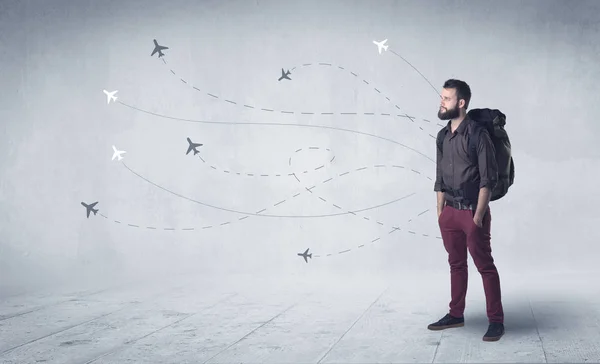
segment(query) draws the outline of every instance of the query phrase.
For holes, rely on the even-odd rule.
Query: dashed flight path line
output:
[[[150,180],[137,172],[128,166],[123,162],[121,162],[125,168],[138,177],[147,182],[173,195],[192,202],[208,207],[223,211],[246,215],[247,216],[237,219],[242,220],[251,216],[275,218],[320,218],[338,216],[371,210],[389,205],[407,198],[416,194],[413,193],[382,204],[357,210],[344,212],[318,215],[277,215],[263,214],[263,212],[267,211],[268,207],[255,212],[244,211],[229,209],[213,205],[193,199],[173,191]],[[316,188],[317,184],[313,186],[305,189],[293,195],[292,198],[296,197],[305,191],[312,193],[312,189]],[[274,207],[286,201],[280,201],[272,206]],[[231,221],[220,224],[223,225],[231,224]],[[127,224],[130,226],[135,227],[141,227],[138,225]],[[205,228],[209,228],[215,225],[203,227]],[[122,223],[119,220],[115,222]]]
[[[353,115],[358,115],[373,116],[377,115],[382,116],[404,118],[408,119],[414,123],[416,118],[405,113],[401,114],[366,112],[361,113],[355,112],[319,112],[303,111],[281,110],[240,103],[236,101],[225,98],[210,92],[206,92],[195,86],[187,79],[179,77],[179,81],[187,86],[212,98],[220,100],[232,105],[240,106],[246,108],[265,112],[296,115],[342,115],[346,116]],[[328,67],[345,71],[354,78],[361,79],[363,83],[370,86],[372,83],[361,77],[358,73],[348,70],[342,66],[336,66],[330,63],[321,62],[317,63],[306,63],[299,66],[295,66],[290,70],[294,71],[298,68],[307,68],[313,66]],[[376,87],[372,87],[375,92],[382,96],[398,110],[401,110],[400,106],[392,101],[390,97],[386,95]],[[419,121],[429,124],[434,124],[429,119],[420,118]],[[178,74],[171,68],[168,69],[173,76],[178,77]],[[167,67],[167,61],[161,56],[162,63]],[[420,131],[427,132],[419,124]],[[446,126],[439,123],[435,124],[440,127]]]
[[[238,221],[246,220],[251,215],[262,217],[304,217],[308,218],[334,216],[350,214],[360,217],[358,213],[384,206],[412,196],[414,193],[396,200],[380,205],[359,210],[349,211],[334,214],[322,215],[297,216],[271,215],[262,214],[270,208],[265,208],[255,213],[251,213],[240,211],[227,209],[203,203],[177,193],[157,184],[136,172],[130,168],[123,162],[121,162],[128,170],[140,178],[178,197],[207,206],[230,212],[245,214],[247,215],[238,219]],[[382,222],[377,220],[373,220],[367,216],[362,216],[363,220],[375,222],[378,225],[391,228],[388,235],[398,231],[403,231],[409,234],[418,235],[425,237],[431,237],[429,234],[421,233]],[[369,169],[369,166],[357,168],[341,173],[334,177],[327,178],[321,182],[321,185],[338,178]],[[293,195],[292,198],[284,199],[273,204],[272,207],[276,207],[293,198],[297,197],[304,192],[308,192],[312,194],[317,185],[309,187],[303,185],[303,190]],[[377,164],[370,168],[398,168],[410,171],[419,175],[423,176],[419,171],[398,165],[393,165]],[[224,168],[220,168],[211,163],[207,163],[204,158],[198,156],[199,160],[212,169],[226,173],[231,174],[231,170]],[[235,220],[230,220],[216,225],[207,225],[200,228],[200,230],[209,229],[221,226],[229,225],[236,222]],[[331,153],[331,149],[311,146],[307,148],[299,148],[293,153],[296,154],[304,150],[317,150],[321,149]],[[315,195],[320,201],[330,204],[337,209],[344,210],[344,208],[334,203],[330,202],[324,197]],[[193,227],[181,228],[165,227],[161,230],[168,230],[193,231],[198,229]],[[144,226],[134,224],[126,223],[128,226],[136,228],[144,228]],[[350,248],[338,252],[337,254],[341,254],[349,252],[354,249]],[[379,236],[369,242],[374,243],[379,241],[383,238]],[[312,173],[321,170],[324,165],[318,167],[314,167]],[[145,229],[157,230],[159,228],[146,225]],[[264,174],[262,176],[281,176],[284,174]],[[417,215],[419,217],[430,210],[425,210]],[[295,181],[301,182],[297,175],[294,174]],[[356,249],[365,247],[367,244],[360,244]],[[288,160],[288,164],[292,166],[292,156]],[[101,216],[110,220],[108,216],[100,213]],[[324,257],[323,256],[314,254],[314,258]],[[330,162],[336,158],[333,153]],[[430,181],[432,181],[432,177],[424,176]],[[120,220],[113,220],[117,223],[122,224]],[[331,253],[324,256],[330,256],[336,253]],[[435,239],[442,239],[438,235]],[[241,176],[242,172],[235,173]]]
[[[244,171],[235,171],[228,169],[219,167],[213,164],[207,162],[202,156],[198,155],[198,158],[204,163],[208,165],[211,169],[218,170],[224,173],[231,174],[235,174],[240,176],[253,177],[294,177],[298,174],[306,174],[323,169],[326,166],[323,164],[317,167],[312,170],[307,170],[287,172],[265,173],[262,172],[260,173]],[[311,147],[307,148],[301,148],[297,149],[294,153],[296,154],[306,149],[311,150],[325,150],[330,153],[332,153],[329,148]],[[335,155],[332,154],[332,157],[329,161],[330,163],[334,161]],[[288,160],[288,165],[291,166],[292,155]]]
[[[407,149],[418,154],[433,163],[435,163],[434,159],[419,151],[395,140],[377,135],[356,130],[342,128],[322,125],[300,124],[279,123],[269,122],[240,122],[222,121],[206,120],[190,119],[170,116],[149,111],[117,100],[116,103],[140,112],[161,118],[186,122],[210,124],[235,125],[259,125],[263,126],[267,125],[272,126],[302,127],[309,128],[325,129],[334,130],[367,136],[389,142]],[[429,134],[431,138],[436,139],[436,136]]]
[[[353,130],[325,126],[313,125],[274,123],[227,122],[221,122],[197,120],[178,118],[168,116],[155,113],[135,107],[119,101],[119,103],[132,109],[152,115],[169,119],[183,121],[215,124],[240,125],[272,125],[287,126],[314,127],[326,129],[330,129],[343,131],[366,135],[391,142],[395,144],[400,145],[425,157],[435,163],[433,159],[407,146],[387,138],[382,137],[375,135]],[[267,215],[259,215],[267,209],[264,209],[255,213],[250,213],[226,209],[214,206],[197,201],[191,199],[173,192],[151,181],[137,173],[123,163],[128,170],[140,178],[158,187],[179,197],[207,206],[226,211],[258,216],[265,217],[320,217],[342,215],[350,213],[356,215],[355,211],[350,211],[339,214],[312,216],[289,216]],[[87,205],[81,202],[87,209],[87,217],[89,218],[90,212],[98,213],[98,211],[93,209],[97,202]],[[395,52],[391,52],[401,58],[420,74],[435,90],[435,87],[426,79],[424,75],[420,72],[411,64]],[[314,112],[300,112],[279,110],[282,113],[308,115],[314,115]],[[210,93],[205,93],[214,98],[223,100],[231,104],[238,105],[238,103],[232,100],[225,99]],[[110,100],[116,101],[114,94],[119,91],[108,92],[104,91],[107,95],[107,103],[110,103]],[[282,75],[278,80],[286,79],[290,80],[289,76],[291,72],[282,70]],[[184,79],[180,77],[180,81],[200,92],[204,92],[194,86]],[[287,173],[293,176],[300,184],[301,182],[297,175],[297,172]],[[404,117],[410,119],[414,124],[414,117],[398,114],[397,117]],[[392,230],[388,234],[402,230],[401,228],[392,226]],[[264,108],[260,108],[261,111],[275,112],[278,110]],[[355,112],[349,113],[337,113],[340,115],[359,115]],[[334,67],[329,63],[319,63],[318,65],[323,66]],[[312,194],[312,190],[315,186],[309,188],[304,186],[305,190]],[[341,254],[351,251],[353,249],[347,249],[336,253]],[[256,109],[255,106],[244,104],[243,106],[249,108]],[[273,205],[277,207],[287,200],[283,200]],[[309,250],[307,249],[305,253],[301,254],[306,261],[307,254]],[[336,113],[331,112],[322,112],[321,114],[335,115]],[[380,240],[382,237],[377,237],[370,242],[373,243]],[[358,74],[349,71],[352,76],[359,78]],[[268,174],[260,174],[261,178],[271,176]],[[374,87],[373,90],[382,95],[380,90]],[[311,66],[314,64],[304,64],[300,67],[306,67]],[[324,202],[328,202],[324,197],[317,197]],[[368,167],[360,167],[356,171],[364,170]],[[393,103],[389,97],[383,95],[389,102]],[[333,204],[334,207],[343,210],[339,205]],[[276,172],[275,176],[280,177],[284,175]],[[164,55],[158,49],[159,58]],[[364,78],[363,82],[368,85],[371,84]],[[416,236],[417,233],[409,230],[408,232]],[[362,113],[365,115],[375,115],[375,113]],[[170,68],[171,73],[176,77],[176,73]],[[419,217],[430,210],[419,213]],[[323,184],[333,179],[331,178],[322,182]],[[163,57],[162,58],[164,65],[168,65]],[[400,111],[400,107],[396,104],[393,105]],[[173,228],[163,228],[166,230],[176,230]],[[338,69],[345,70],[344,67],[338,66]],[[137,225],[127,224],[133,227],[140,227]],[[432,138],[436,138],[433,134],[428,134]],[[226,173],[232,173],[228,170],[222,170]],[[362,219],[369,220],[371,219],[365,216]],[[193,228],[187,228],[181,230],[193,230]],[[428,238],[429,234],[420,234]],[[386,114],[382,113],[381,115],[392,116],[391,114]],[[364,247],[365,243],[357,247],[359,248]],[[426,118],[421,120],[430,123]],[[316,168],[317,170],[324,167],[324,165]],[[254,174],[245,173],[249,176],[254,176]],[[244,215],[240,220],[249,217]],[[226,222],[220,225],[226,225],[231,222]],[[437,123],[438,126],[443,127],[444,125]],[[324,256],[330,256],[335,253],[331,253]],[[108,217],[102,214],[100,215],[108,219]],[[385,225],[381,222],[377,221],[378,224]],[[291,165],[291,156],[288,163]],[[241,171],[235,174],[242,175]],[[418,126],[423,132],[424,130],[422,127]],[[320,255],[315,255],[316,258],[321,257]],[[155,40],[155,46],[159,47]],[[157,52],[155,47],[153,54]],[[292,70],[296,70],[297,67],[293,67]],[[214,166],[210,166],[214,169],[218,168]],[[308,254],[308,256],[312,258],[312,254]],[[374,167],[381,167],[381,164]],[[420,174],[418,171],[414,170],[413,171]],[[293,196],[295,197],[300,194],[299,193]],[[442,239],[438,235],[437,239]],[[206,163],[201,157],[199,158]],[[303,172],[308,174],[308,171]]]
[[[423,176],[419,171],[414,169],[399,165],[376,164],[372,166],[366,166],[357,168],[341,173],[334,177],[330,177],[320,182],[321,186],[337,178],[349,175],[350,173],[364,171],[369,169],[388,168],[396,168],[406,170],[418,175]],[[260,174],[241,172],[232,172],[226,168],[221,168],[209,163],[202,157],[198,156],[200,160],[214,170],[229,174],[233,173],[239,175],[268,177],[269,176],[282,176],[282,173],[270,174]],[[413,195],[413,194],[379,205],[359,210],[349,211],[343,214],[351,214],[356,215],[357,212],[362,212],[370,210],[394,203],[401,199],[404,199]],[[328,199],[314,194],[313,189],[319,185],[312,185],[311,187],[303,186],[303,190],[293,195],[292,198],[298,196],[305,191],[313,195],[323,202],[328,203]],[[307,150],[324,150],[331,153],[331,149],[311,146],[307,148],[300,148],[294,151],[294,154]],[[315,172],[323,169],[326,165],[322,164],[310,170],[304,170],[301,174],[306,174],[310,172]],[[306,217],[315,217],[336,216],[341,214],[333,214],[329,215],[311,215]],[[298,174],[294,172],[286,174],[292,176],[299,182]],[[285,199],[274,204],[273,207],[277,206],[289,200]],[[292,165],[293,156],[288,157],[288,165]],[[336,204],[330,203],[334,207],[341,210],[345,209]],[[330,163],[336,158],[332,152],[331,156]],[[428,176],[423,177],[432,182],[432,178]],[[267,211],[265,208],[259,212]],[[277,215],[280,217],[290,217],[286,216]],[[377,222],[381,225],[384,223]],[[369,221],[369,218],[364,219]]]
[[[367,216],[362,216],[363,219],[369,221],[373,221],[377,224],[382,226],[386,226],[390,225],[392,229],[388,234],[388,235],[396,231],[401,231],[402,229],[395,226],[391,226],[391,224],[386,224],[380,221],[376,220],[371,220],[371,218]],[[338,252],[337,254],[343,254],[351,251],[354,249],[347,249]],[[382,237],[377,237],[369,242],[374,243],[380,241]],[[386,167],[386,165],[379,164],[374,166],[376,168]],[[356,168],[356,171],[366,170],[367,167]],[[321,197],[318,197],[318,199],[326,203],[328,201]],[[417,216],[420,216],[429,211],[429,209],[418,214]],[[406,231],[411,234],[417,235],[417,233],[411,230]],[[318,258],[322,257],[321,255],[313,254],[314,258]],[[356,247],[358,248],[363,248],[366,244],[362,244]],[[426,238],[430,236],[427,234],[419,234]],[[414,172],[420,174],[417,170],[412,169],[410,170]],[[332,203],[336,207],[342,209],[342,207]],[[330,253],[324,256],[331,256],[335,253]],[[297,181],[300,183],[302,182],[295,176]],[[396,167],[405,168],[402,166],[393,166]],[[356,213],[352,215],[359,217]],[[430,177],[426,177],[431,181],[432,180]],[[292,157],[290,157],[290,165],[291,163]],[[411,218],[408,222],[412,222]],[[436,238],[441,239],[441,236]],[[347,172],[343,174],[350,173]]]

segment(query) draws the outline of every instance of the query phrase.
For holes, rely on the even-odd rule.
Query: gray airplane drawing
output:
[[[286,72],[283,68],[281,69],[282,75],[278,80],[279,81],[280,81],[285,78],[286,79],[291,80],[291,78],[287,77],[291,74],[289,70]]]
[[[93,212],[95,216],[96,215],[98,211],[98,209],[94,209],[94,208],[98,202],[97,200],[96,202],[89,204],[87,204],[83,202],[81,202],[81,205],[85,207],[86,209],[87,218],[89,218],[90,214],[90,212]]]
[[[165,55],[162,52],[162,50],[170,49],[168,47],[159,45],[156,39],[153,40],[155,47],[151,55],[152,56],[158,52],[158,56],[159,58]]]
[[[307,264],[308,262],[307,257],[310,257],[312,260],[312,253],[310,254],[308,254],[308,252],[310,248],[309,248],[303,253],[299,253],[296,255],[301,256],[304,258],[304,259]]]
[[[186,154],[187,156],[192,150],[194,151],[194,155],[198,154],[199,152],[196,148],[201,146],[204,144],[197,143],[193,143],[189,137],[188,136],[187,140],[189,144]]]

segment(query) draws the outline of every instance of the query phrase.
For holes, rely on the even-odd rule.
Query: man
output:
[[[444,82],[438,118],[450,121],[439,133],[443,141],[437,148],[437,164],[434,190],[437,194],[437,214],[444,246],[447,252],[451,278],[451,297],[449,313],[438,321],[427,326],[431,331],[464,326],[464,314],[468,280],[467,257],[467,248],[470,253],[474,263],[482,277],[484,288],[489,326],[487,331],[483,337],[483,341],[498,341],[504,333],[504,317],[501,296],[499,275],[492,257],[490,243],[491,215],[489,204],[491,192],[498,180],[498,169],[494,154],[494,147],[488,131],[482,128],[477,149],[477,163],[473,164],[468,154],[468,140],[475,122],[465,114],[471,98],[470,87],[463,81],[451,79]]]

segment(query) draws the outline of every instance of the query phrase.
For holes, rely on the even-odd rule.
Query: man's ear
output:
[[[465,106],[465,100],[461,99],[459,99],[459,103],[458,104],[459,108],[464,108]]]

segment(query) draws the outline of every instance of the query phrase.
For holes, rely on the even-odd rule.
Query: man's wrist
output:
[[[475,212],[474,217],[476,217],[480,219],[482,219],[485,214],[486,209],[487,211],[487,206],[486,206],[482,208],[477,208]]]

